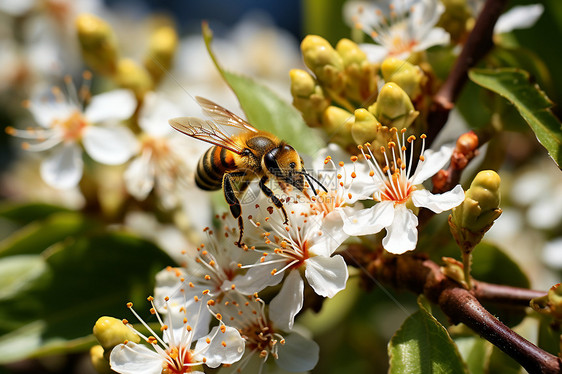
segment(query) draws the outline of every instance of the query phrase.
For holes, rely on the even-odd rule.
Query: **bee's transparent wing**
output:
[[[198,96],[195,98],[202,108],[205,113],[215,122],[219,125],[224,126],[235,127],[242,130],[254,132],[258,132],[259,131],[246,121],[238,116],[227,109],[219,105],[212,101],[202,97]]]
[[[225,148],[238,154],[242,154],[243,147],[237,143],[228,135],[222,132],[214,122],[209,120],[204,120],[194,117],[176,117],[178,118],[173,118],[168,121],[171,126],[178,131],[184,134],[199,140]]]

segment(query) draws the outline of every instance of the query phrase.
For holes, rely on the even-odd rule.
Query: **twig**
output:
[[[531,299],[544,296],[548,293],[542,291],[526,289],[521,288],[475,281],[473,291],[474,296],[481,302],[491,302],[506,305],[511,305],[515,306],[528,307]]]
[[[528,302],[532,297],[545,295],[536,291],[524,290],[492,285],[481,282],[476,283],[474,291],[468,291],[459,284],[448,278],[441,271],[439,265],[422,255],[408,254],[397,256],[389,256],[360,245],[353,245],[348,248],[349,256],[343,253],[346,260],[355,259],[347,262],[353,266],[359,266],[367,270],[364,280],[369,283],[373,278],[383,283],[388,284],[398,289],[406,289],[418,294],[423,293],[429,300],[438,305],[449,318],[452,324],[463,323],[517,361],[530,373],[560,373],[562,369],[562,364],[559,358],[541,349],[514,332],[486,310],[480,303],[476,295],[485,300],[490,300],[497,296],[499,300],[503,300],[512,304],[521,305]],[[512,298],[506,294],[513,291]]]
[[[498,18],[505,7],[507,0],[487,0],[483,7],[469,36],[446,81],[434,97],[434,105],[428,116],[427,144],[429,147],[447,121],[450,112],[453,108],[456,101],[468,77],[468,70],[472,67],[492,49],[493,45],[493,30]]]

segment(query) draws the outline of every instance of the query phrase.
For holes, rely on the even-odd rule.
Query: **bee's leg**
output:
[[[265,185],[269,178],[265,176],[260,179],[259,184],[260,188],[267,197],[271,199],[274,205],[282,211],[284,218],[284,224],[288,224],[288,217],[282,202],[276,197],[271,189]]]
[[[230,207],[231,213],[235,219],[238,219],[239,233],[239,237],[238,242],[234,243],[239,247],[242,248],[245,244],[242,242],[244,227],[242,216],[242,211],[240,203],[236,195],[235,190],[232,183],[232,179],[246,175],[244,172],[233,172],[231,173],[225,173],[223,177],[223,187],[225,198]]]

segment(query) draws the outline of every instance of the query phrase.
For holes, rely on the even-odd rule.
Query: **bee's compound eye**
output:
[[[274,149],[264,155],[264,162],[266,167],[270,172],[274,173],[279,167],[276,158],[277,153],[276,149]]]

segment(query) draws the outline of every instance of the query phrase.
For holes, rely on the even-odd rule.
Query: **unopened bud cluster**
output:
[[[559,322],[562,322],[562,288],[560,282],[550,288],[547,295],[537,298],[531,300],[530,306],[535,310],[540,313],[551,315],[553,318]]]
[[[425,105],[423,98],[427,86],[428,78],[420,67],[399,59],[389,58],[378,64],[369,62],[366,55],[357,44],[347,39],[340,40],[334,49],[324,38],[310,34],[302,41],[301,48],[305,64],[313,74],[296,68],[290,72],[293,103],[301,112],[305,121],[309,126],[322,128],[332,141],[348,149],[355,148],[356,144],[370,143],[375,147],[388,141],[388,129],[393,127],[399,130],[407,128],[412,125],[421,112],[415,105]]]
[[[142,64],[130,59],[121,56],[118,46],[117,39],[113,30],[107,22],[91,14],[81,14],[76,21],[76,27],[82,53],[84,60],[96,73],[111,78],[119,87],[131,89],[140,101],[146,93],[154,88],[160,81],[165,71],[170,68],[177,48],[178,40],[177,34],[172,27],[165,25],[157,27],[152,33],[144,60]]]

